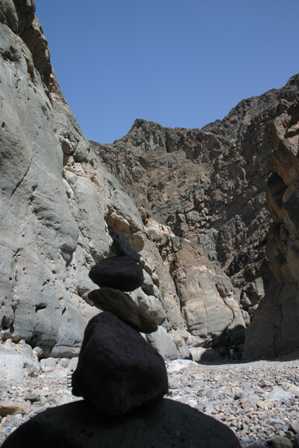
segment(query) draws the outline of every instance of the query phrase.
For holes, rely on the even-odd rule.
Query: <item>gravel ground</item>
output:
[[[235,364],[228,364],[213,366],[201,365],[186,361],[174,361],[168,365],[171,398],[185,403],[220,420],[232,429],[237,435],[245,447],[256,441],[265,441],[275,437],[289,435],[290,432],[297,432],[299,424],[299,361],[277,362],[268,362],[262,361],[253,363]]]
[[[263,441],[271,439],[276,436],[284,436],[299,431],[299,361],[275,362],[260,362],[239,364],[203,365],[185,360],[175,360],[167,363],[169,375],[170,392],[169,397],[187,404],[218,419],[230,427],[240,439],[243,446],[247,446],[256,441]],[[24,421],[48,407],[59,405],[77,399],[72,396],[67,380],[75,365],[75,360],[64,359],[57,361],[53,359],[46,359],[42,364],[41,370],[31,369],[25,372],[24,380],[21,384],[3,388],[0,384],[1,401],[13,401],[21,408],[17,414],[0,417],[0,445],[9,434]]]

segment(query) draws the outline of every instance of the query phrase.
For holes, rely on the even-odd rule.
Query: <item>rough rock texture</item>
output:
[[[12,383],[16,385],[21,384],[24,380],[24,369],[27,368],[33,371],[37,371],[39,368],[38,360],[37,357],[30,346],[26,344],[22,341],[17,345],[12,343],[9,339],[2,344],[0,344],[0,373],[1,383],[5,388],[5,386],[10,387]]]
[[[86,404],[82,401],[50,409],[42,413],[23,425],[4,442],[3,448],[20,448],[24,446],[35,448],[42,446],[46,448],[55,446],[59,448],[66,447],[71,448],[96,447],[100,446],[104,448],[121,446],[131,448],[185,448],[193,447],[202,448],[239,448],[240,445],[235,435],[224,425],[218,421],[199,412],[186,405],[165,399],[155,406],[143,410],[126,418],[114,421],[104,419],[88,408]]]
[[[134,198],[138,206],[144,209],[144,215],[150,214],[158,221],[169,226],[176,235],[186,238],[202,247],[210,259],[218,262],[232,279],[235,286],[242,289],[241,299],[245,309],[251,311],[264,294],[262,281],[265,241],[271,222],[269,211],[265,207],[266,178],[271,170],[271,159],[274,149],[271,132],[273,119],[284,114],[289,107],[296,102],[298,91],[298,84],[291,80],[284,88],[270,91],[259,97],[250,98],[239,103],[222,121],[218,120],[202,129],[164,128],[158,124],[137,119],[128,135],[110,145],[91,144],[111,172],[115,174]]]
[[[298,352],[299,346],[298,328],[299,322],[299,203],[299,165],[298,161],[299,139],[299,93],[296,103],[287,105],[278,117],[274,119],[269,130],[274,151],[273,155],[272,172],[268,180],[267,202],[274,221],[268,237],[267,252],[271,272],[268,277],[265,299],[262,302],[248,333],[245,349],[245,356],[253,358],[262,357],[276,357],[277,355]],[[288,83],[299,91],[299,76],[296,76]]]
[[[163,305],[166,312],[167,320],[172,323],[173,336],[179,348],[186,346],[208,345],[219,340],[220,336],[224,336],[228,330],[238,329],[244,335],[245,324],[239,305],[239,291],[233,287],[228,276],[205,256],[201,248],[187,240],[175,235],[168,226],[160,224],[152,218],[148,218],[145,227],[148,238],[155,242],[156,248],[162,257],[163,265],[158,265],[154,272],[159,272],[159,279]],[[242,337],[238,339],[237,345],[242,343]],[[166,271],[167,276],[163,275],[163,267]],[[169,278],[169,272],[171,276],[171,282]]]
[[[155,219],[169,226],[173,233],[189,240],[215,264],[223,268],[239,291],[243,317],[248,326],[263,297],[265,298],[249,331],[245,351],[248,357],[272,357],[295,350],[299,347],[298,330],[298,234],[298,195],[299,75],[292,77],[283,88],[270,91],[261,96],[242,101],[224,120],[213,123],[202,129],[168,129],[154,123],[137,120],[127,136],[109,145],[91,144],[95,151],[131,194],[142,212],[144,222]],[[209,338],[229,327],[229,312],[240,317],[240,310],[233,300],[231,311],[225,298],[220,309],[215,305],[221,303],[216,292],[218,288],[214,273],[209,275],[206,261],[199,270],[194,259],[188,266],[186,284],[182,286],[180,272],[185,271],[184,261],[177,271],[170,266],[188,329],[195,336],[208,332]],[[266,239],[269,247],[265,256]],[[221,287],[221,291],[227,291],[227,287]],[[201,296],[200,301],[192,299]],[[236,320],[233,326],[238,327]]]
[[[196,336],[204,342],[215,342],[218,337],[223,338],[226,333],[232,331],[240,330],[241,335],[240,340],[235,344],[242,344],[242,333],[244,337],[244,322],[240,308],[236,299],[236,293],[228,277],[222,272],[213,268],[210,262],[188,243],[184,241],[177,249],[173,262],[172,271],[178,293],[181,300],[182,312],[186,322],[188,329],[192,335]]]
[[[173,361],[166,361],[169,381],[169,398],[182,402],[214,418],[228,426],[237,436],[244,448],[251,447],[252,443],[260,441],[260,446],[270,447],[265,442],[276,437],[299,438],[299,360],[291,361],[259,361],[248,363],[231,364],[225,363],[214,365],[200,364],[187,360],[178,359]],[[47,358],[40,361],[39,370],[33,375],[28,367],[24,368],[24,380],[21,384],[7,383],[0,381],[0,395],[2,400],[22,403],[27,411],[26,415],[9,415],[0,419],[0,445],[18,427],[30,418],[50,407],[62,405],[75,399],[67,385],[67,377],[74,369],[76,362],[76,358],[71,359],[61,358]]]
[[[0,0],[0,107],[1,111],[0,138],[0,330],[16,339],[23,338],[33,346],[39,345],[46,352],[56,356],[72,356],[78,352],[86,322],[95,312],[82,298],[94,287],[88,276],[90,267],[107,256],[118,254],[114,249],[114,242],[124,236],[131,250],[142,250],[145,237],[142,220],[133,202],[120,187],[118,181],[108,173],[90,147],[80,130],[61,94],[50,63],[48,45],[35,16],[34,2],[29,0]],[[150,268],[147,284],[156,300],[161,300],[160,293],[151,280]],[[153,257],[160,264],[160,256],[157,251]]]
[[[159,301],[153,296],[148,296],[144,295],[146,301],[142,304],[142,297],[137,302],[130,296],[118,290],[110,288],[100,288],[102,289],[91,291],[88,295],[88,301],[92,302],[96,307],[104,311],[107,311],[112,313],[122,320],[131,325],[140,332],[146,333],[150,333],[157,330],[159,324],[161,324],[165,319],[165,313]],[[152,297],[151,301],[148,300]]]
[[[94,410],[105,416],[118,416],[132,412],[135,408],[139,408],[162,398],[168,391],[168,383],[166,367],[163,359],[153,347],[135,330],[110,313],[104,312],[91,319],[86,328],[77,366],[72,378],[72,386],[73,394],[85,398]]]
[[[178,358],[179,356],[177,348],[173,340],[163,327],[159,326],[157,330],[147,335],[147,339],[153,347],[157,349],[161,356],[165,359],[173,360]]]
[[[201,129],[167,129],[153,123],[137,120],[127,136],[111,145],[101,145],[88,142],[82,134],[61,93],[50,62],[48,45],[36,18],[33,0],[0,0],[0,230],[0,330],[16,338],[20,338],[54,356],[72,356],[78,352],[86,322],[96,311],[84,300],[93,287],[87,275],[91,266],[109,256],[139,252],[143,262],[144,284],[130,295],[144,313],[159,302],[165,315],[163,326],[175,342],[181,356],[188,356],[190,347],[222,341],[241,342],[240,330],[249,322],[268,285],[272,284],[265,260],[265,241],[271,219],[265,205],[265,179],[272,168],[271,159],[281,140],[288,139],[286,154],[296,159],[297,129],[298,77],[294,77],[283,88],[243,101],[224,118]],[[285,166],[294,161],[279,150],[274,170],[288,187],[295,188],[295,177]],[[296,199],[294,194],[284,209],[292,222],[296,222]],[[192,279],[181,251],[193,251]],[[293,342],[295,335],[277,337],[283,341],[281,347]],[[289,279],[278,284],[287,284],[287,295],[297,282]],[[277,137],[277,133],[287,133],[284,137]]]

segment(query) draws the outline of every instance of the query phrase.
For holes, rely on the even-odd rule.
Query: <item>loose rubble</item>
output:
[[[88,445],[91,448],[98,446],[99,440],[102,447],[117,446],[139,448],[141,443],[145,448],[188,448],[195,445],[199,448],[210,446],[214,448],[240,448],[239,441],[229,427],[211,416],[204,414],[193,407],[175,400],[162,398],[169,392],[167,371],[164,359],[137,330],[134,326],[129,324],[130,319],[122,320],[112,313],[104,311],[91,319],[86,327],[77,365],[71,376],[72,393],[84,400],[67,403],[61,406],[51,406],[43,412],[39,412],[23,424],[18,420],[16,426],[20,426],[4,441],[3,448],[19,448],[24,445],[36,448],[42,446],[46,448],[56,445],[80,448]],[[91,269],[92,280],[105,287],[115,286],[124,290],[133,290],[139,287],[138,278],[134,278],[136,270],[136,262],[126,265],[126,258],[116,256],[99,263]],[[28,413],[33,404],[40,401],[40,396],[31,390],[25,395],[24,405],[11,402],[3,402],[0,414],[4,418],[14,414],[18,416]],[[56,373],[55,363],[51,358],[40,362],[42,370],[51,370]],[[38,352],[28,350],[32,358],[38,358]],[[31,370],[29,377],[37,376],[35,370]],[[104,298],[104,303],[110,300],[109,293]],[[64,362],[60,367],[65,368],[70,367]],[[30,364],[24,362],[23,367]]]
[[[167,361],[169,385],[169,398],[185,403],[225,423],[239,438],[243,447],[251,446],[255,442],[260,442],[255,446],[263,447],[261,443],[274,438],[281,438],[294,439],[299,432],[299,360],[294,361],[274,362],[262,361],[251,363],[212,365],[204,365],[185,360]],[[60,359],[49,358],[42,360],[39,364],[39,371],[28,368],[24,368],[24,380],[22,384],[12,385],[4,389],[0,385],[0,395],[1,401],[11,401],[19,403],[28,403],[28,413],[11,415],[0,417],[0,445],[9,434],[21,424],[38,413],[48,408],[77,400],[71,393],[70,384],[68,380],[77,363],[77,358],[69,359],[64,358]]]

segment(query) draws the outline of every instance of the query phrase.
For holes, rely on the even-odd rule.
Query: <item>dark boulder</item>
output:
[[[232,431],[223,424],[213,418],[201,413],[190,407],[181,403],[166,399],[162,399],[155,405],[137,411],[129,416],[109,420],[98,415],[88,405],[85,401],[81,401],[49,409],[33,418],[18,428],[4,443],[2,448],[22,448],[26,447],[35,448],[114,448],[118,447],[127,448],[240,448],[240,444]]]
[[[96,264],[90,271],[89,276],[93,282],[102,287],[107,287],[121,290],[122,291],[132,291],[141,286],[144,280],[141,264],[135,259],[129,256],[117,256],[105,259]]]
[[[166,367],[163,359],[153,347],[134,329],[110,313],[104,312],[91,319],[86,328],[77,368],[74,373],[72,379],[73,395],[84,397],[99,413],[110,416],[126,414],[133,409],[161,398],[168,392],[168,381]]]

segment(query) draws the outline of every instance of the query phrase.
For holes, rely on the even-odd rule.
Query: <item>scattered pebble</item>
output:
[[[264,447],[267,440],[272,440],[272,446],[277,446],[283,442],[285,447],[293,446],[289,440],[298,438],[299,424],[299,361],[273,362],[262,361],[249,363],[214,365],[204,365],[186,360],[177,360],[167,362],[169,378],[169,398],[183,402],[221,421],[231,428],[239,438],[243,447]],[[68,360],[49,359],[40,363],[41,367],[39,373],[34,376],[30,375],[30,369],[25,371],[23,384],[0,385],[0,397],[2,402],[19,403],[23,404],[23,411],[15,414],[10,414],[0,417],[0,445],[11,432],[27,419],[51,406],[56,406],[79,399],[72,396],[70,388],[70,375],[76,364],[76,359]]]

